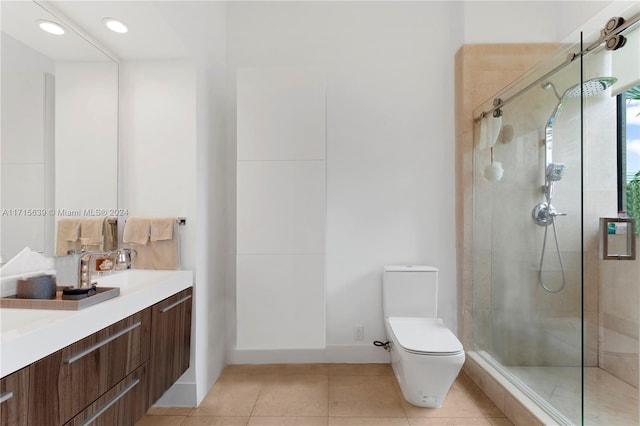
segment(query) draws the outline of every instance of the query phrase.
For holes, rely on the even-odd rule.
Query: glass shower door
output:
[[[500,129],[492,148],[480,149],[477,144],[474,153],[474,337],[476,351],[561,423],[581,424],[582,366],[582,163],[580,89],[581,75],[579,59],[547,78],[541,79],[548,71],[541,68],[499,96],[511,100],[502,108],[500,117],[487,117],[489,124],[478,123],[476,130],[479,138],[487,134],[487,126]],[[504,171],[498,181],[496,169]],[[487,109],[485,104],[474,116]],[[564,51],[558,58],[567,57]]]

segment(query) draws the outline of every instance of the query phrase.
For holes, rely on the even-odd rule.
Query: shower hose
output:
[[[538,281],[545,291],[552,293],[558,293],[563,290],[566,284],[565,274],[562,256],[560,251],[558,239],[558,235],[554,217],[550,212],[551,208],[549,207],[546,213],[547,218],[545,226],[543,245],[540,259],[540,263],[538,277]],[[547,286],[544,281],[542,275],[544,259],[546,248],[549,225],[549,221],[553,227],[554,239],[562,276],[562,283],[559,289],[554,290]],[[549,202],[547,206],[551,206]]]

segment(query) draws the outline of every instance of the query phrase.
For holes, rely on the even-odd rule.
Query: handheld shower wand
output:
[[[563,261],[559,245],[559,240],[555,220],[556,216],[564,216],[568,213],[560,213],[555,210],[551,203],[553,196],[553,190],[555,182],[560,181],[563,177],[566,166],[561,163],[551,163],[546,167],[545,174],[545,183],[544,187],[545,201],[536,205],[533,212],[534,219],[538,225],[545,227],[543,242],[538,273],[538,281],[545,291],[552,293],[557,293],[563,290],[566,284],[566,280]],[[562,285],[556,290],[550,288],[544,281],[542,277],[549,225],[551,225],[553,229],[555,244],[562,277]]]
[[[548,204],[550,205],[553,194],[553,189],[554,183],[562,179],[564,172],[566,168],[565,164],[561,163],[551,163],[547,165],[545,175],[545,183],[544,187],[545,193],[545,197]]]
[[[545,182],[543,186],[545,201],[536,205],[532,213],[534,221],[545,229],[538,273],[538,281],[545,291],[552,293],[558,293],[566,287],[566,279],[555,220],[556,216],[564,216],[568,214],[557,212],[552,205],[553,191],[555,183],[561,180],[566,168],[565,164],[553,162],[553,127],[560,112],[569,98],[576,98],[584,96],[594,96],[602,92],[618,80],[613,77],[598,77],[570,87],[560,96],[552,82],[544,82],[541,87],[546,90],[551,89],[558,100],[557,104],[547,122],[545,128]],[[552,289],[545,283],[542,276],[549,224],[553,229],[556,250],[562,276],[562,283],[558,289]]]

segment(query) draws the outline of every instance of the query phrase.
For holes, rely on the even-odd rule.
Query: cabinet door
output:
[[[160,302],[152,307],[152,338],[151,361],[150,390],[150,405],[158,400],[169,387],[188,369],[190,360],[191,330],[192,300],[192,289],[188,288]]]
[[[151,313],[149,308],[112,325],[53,354],[31,365],[30,381],[31,387],[29,407],[30,413],[30,424],[34,426],[47,426],[64,424],[149,359]]]
[[[148,403],[148,396],[147,392],[148,382],[148,363],[145,363],[122,381],[104,394],[88,407],[66,424],[65,426],[82,426],[91,424],[93,426],[125,426],[134,425],[136,421],[143,417],[147,409]]]
[[[30,369],[26,367],[0,380],[0,424],[3,426],[18,426],[27,425],[28,403],[29,377]]]

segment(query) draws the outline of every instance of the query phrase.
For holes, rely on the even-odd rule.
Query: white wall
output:
[[[226,363],[225,285],[227,260],[227,230],[226,199],[227,195],[226,176],[226,101],[225,94],[226,72],[226,2],[157,2],[156,6],[159,13],[163,14],[189,50],[184,53],[195,60],[197,79],[196,94],[197,98],[196,125],[197,130],[196,153],[196,206],[199,225],[195,243],[196,280],[194,348],[195,356],[194,365],[196,388],[196,403],[201,403]],[[177,396],[173,398],[163,398],[158,405],[176,405]]]
[[[453,54],[462,43],[460,28],[462,3],[410,2],[323,3],[289,2],[272,3],[240,2],[228,4],[229,109],[235,111],[236,70],[244,66],[310,66],[324,70],[326,75],[327,199],[326,273],[327,361],[385,361],[387,352],[373,349],[371,341],[384,338],[381,302],[381,274],[383,265],[398,263],[430,264],[440,268],[440,311],[447,325],[456,331],[456,301],[454,201]],[[235,312],[232,306],[229,313],[230,349],[235,348]],[[361,345],[354,342],[353,325],[364,325],[365,339]],[[228,298],[235,294],[235,277],[231,277]],[[235,151],[235,135],[232,131],[229,151]],[[231,112],[230,127],[235,126],[235,115]],[[236,191],[230,171],[231,192]]]
[[[563,41],[569,36],[573,37],[574,42],[579,40],[579,34],[573,33],[576,29],[581,27],[595,15],[613,3],[628,4],[633,3],[629,1],[597,1],[570,0],[572,1],[464,1],[464,44],[493,43],[554,43]],[[599,22],[593,22],[601,28],[612,15],[601,18]],[[590,29],[585,35],[592,33]]]
[[[495,43],[528,43],[557,42],[561,23],[558,9],[563,2],[552,1],[464,1],[464,44]]]
[[[105,209],[108,215],[113,215],[118,205],[117,193],[118,119],[118,65],[110,60],[100,62],[55,62],[55,85],[56,89],[55,104],[55,180],[56,184],[55,201],[56,211],[61,210]]]
[[[120,135],[119,208],[128,210],[129,216],[179,216],[187,218],[187,225],[180,228],[182,268],[195,271],[194,300],[198,298],[200,285],[206,289],[207,282],[199,280],[196,259],[197,236],[202,234],[203,218],[197,216],[196,199],[196,148],[197,144],[196,125],[196,69],[193,62],[185,60],[168,61],[148,61],[124,62],[120,64]],[[199,353],[193,349],[190,368],[164,396],[175,405],[195,405],[197,391],[195,371],[196,359]],[[208,313],[197,308],[197,300],[192,322],[194,330]]]
[[[131,201],[135,194],[159,179],[172,179],[181,185],[166,193],[157,190],[136,202],[136,211],[130,206],[130,214],[138,214],[138,209],[149,214],[180,214],[186,216],[188,234],[184,239],[183,269],[194,269],[195,286],[191,369],[156,404],[166,406],[195,405],[201,402],[217,378],[226,361],[225,286],[227,260],[226,163],[226,2],[155,2],[154,6],[158,16],[166,17],[163,24],[170,25],[186,48],[183,56],[192,60],[158,62],[124,63],[122,73],[123,107],[121,173],[122,206]],[[145,163],[150,161],[159,163],[157,168]],[[131,116],[131,110],[140,112]],[[155,155],[156,149],[163,154]],[[130,147],[131,142],[139,148]]]

